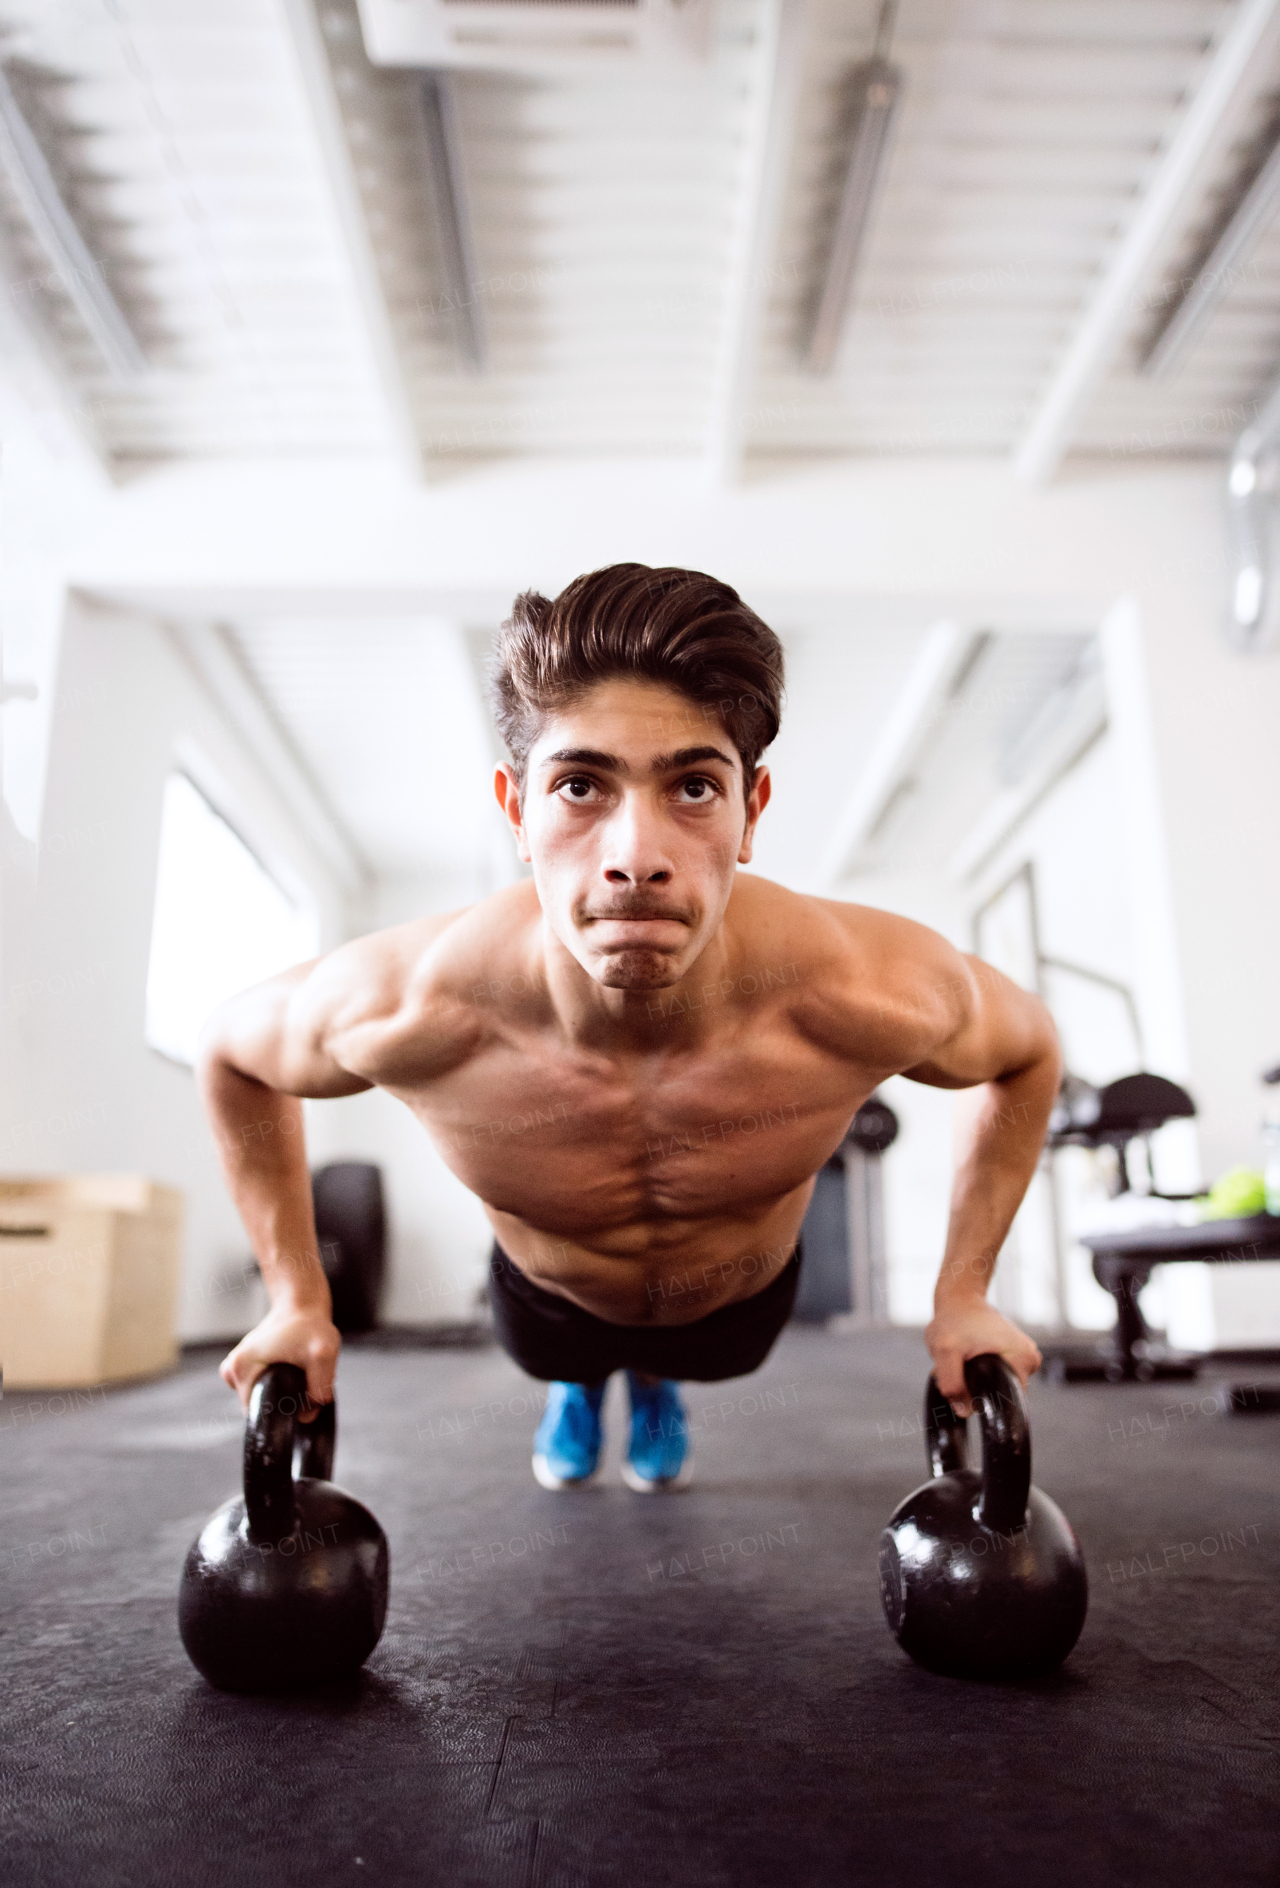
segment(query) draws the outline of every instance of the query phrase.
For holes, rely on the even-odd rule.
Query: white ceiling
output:
[[[823,261],[845,148],[841,96],[850,67],[870,52],[879,0],[810,0],[794,95],[764,53],[774,0],[719,0],[706,63],[528,78],[468,71],[455,80],[489,367],[465,371],[444,289],[413,76],[368,64],[354,0],[0,0],[0,53],[102,271],[142,341],[152,369],[131,385],[113,380],[11,193],[0,188],[0,256],[12,306],[39,336],[77,418],[118,477],[171,461],[335,458],[361,469],[393,457],[435,477],[492,456],[685,456],[732,464],[731,439],[775,469],[834,454],[1017,454],[1224,41],[1242,18],[1236,0],[901,0],[891,54],[905,73],[904,102],[834,373],[817,380],[799,365],[804,322]],[[347,617],[257,616],[226,626],[259,692],[366,863],[382,879],[500,875],[488,784],[493,748],[476,676],[476,644],[494,617]],[[1178,202],[1167,239],[1125,310],[1111,364],[1066,431],[1068,451],[1165,457],[1222,454],[1280,368],[1280,225],[1266,230],[1178,373],[1156,382],[1138,376],[1133,356],[1163,282],[1185,268],[1280,85],[1269,56],[1251,66],[1220,149]],[[849,788],[903,690],[930,623],[881,627],[801,608],[774,616],[791,664],[790,713],[772,755],[777,795],[760,830],[757,868],[791,885],[814,885]],[[861,853],[867,870],[891,839],[895,863],[938,871],[1002,790],[1001,755],[1080,643],[1003,624],[983,663],[1000,684],[936,726],[911,788]]]
[[[767,0],[718,0],[713,56],[704,64],[532,78],[463,73],[456,85],[491,367],[477,376],[462,371],[442,287],[410,74],[368,65],[352,1],[235,0],[0,0],[0,36],[42,105],[41,131],[96,254],[144,342],[155,370],[132,388],[112,382],[66,298],[50,285],[18,298],[52,332],[71,394],[108,456],[122,468],[178,456],[387,453],[410,437],[429,463],[502,454],[702,454],[714,443],[718,391],[742,326],[744,228],[759,208],[751,164],[771,77],[759,53]],[[798,107],[777,168],[782,217],[766,258],[759,352],[737,397],[746,450],[758,454],[1013,452],[1025,432],[1235,13],[1234,0],[902,0],[891,52],[907,81],[883,194],[834,374],[816,380],[797,365],[803,316],[821,264],[841,158],[840,89],[848,68],[871,49],[876,0],[811,0]],[[1153,383],[1133,372],[1133,351],[1163,277],[1182,267],[1280,79],[1260,60],[1216,166],[1180,203],[1166,257],[1132,308],[1114,364],[1072,433],[1075,450],[1172,456],[1222,451],[1280,367],[1280,227],[1267,231],[1178,374]],[[42,274],[38,247],[12,202],[0,204],[19,271]],[[331,138],[306,46],[322,49],[342,115]],[[355,180],[346,210],[333,164]]]
[[[874,7],[815,0],[817,22],[760,369],[760,415],[751,431],[758,448],[808,452],[1009,452],[1023,435],[1076,323],[1136,208],[1205,64],[1210,37],[1232,14],[1224,0],[903,0],[892,49],[907,81],[888,175],[833,380],[816,382],[796,367],[796,338],[832,199],[833,128],[843,71],[866,52]],[[1079,430],[1076,445],[1105,451],[1138,420],[1181,414],[1188,400],[1227,403],[1244,387],[1254,395],[1280,367],[1280,320],[1245,362],[1221,343],[1224,329],[1239,338],[1239,297],[1230,298],[1184,379],[1154,388],[1133,374],[1129,350]],[[1224,423],[1216,439],[1161,440],[1155,450],[1221,450],[1231,428]],[[1130,339],[1141,331],[1144,310],[1134,309]]]

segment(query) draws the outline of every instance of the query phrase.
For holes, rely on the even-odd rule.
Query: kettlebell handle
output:
[[[1025,1396],[1018,1378],[999,1355],[988,1353],[968,1360],[964,1365],[966,1385],[980,1420],[982,1435],[982,1492],[974,1515],[980,1524],[995,1531],[1008,1532],[1021,1526],[1025,1520],[1031,1484],[1030,1426]],[[925,1395],[926,1442],[932,1475],[936,1478],[967,1466],[966,1425],[939,1391],[934,1376],[930,1376]]]
[[[265,1541],[289,1533],[295,1518],[294,1477],[295,1436],[298,1444],[297,1473],[325,1480],[331,1479],[336,1442],[336,1403],[323,1404],[312,1422],[303,1426],[297,1419],[306,1402],[306,1374],[300,1367],[282,1362],[270,1365],[255,1382],[251,1393],[244,1445],[243,1472],[244,1495],[250,1541]]]

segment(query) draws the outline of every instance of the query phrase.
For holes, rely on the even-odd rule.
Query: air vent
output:
[[[464,67],[532,71],[606,63],[667,63],[705,58],[709,49],[712,0],[358,0],[367,57],[376,65],[425,68]]]

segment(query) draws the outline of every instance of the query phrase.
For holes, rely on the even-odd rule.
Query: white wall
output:
[[[0,694],[0,1062],[6,1079],[0,1095],[0,1119],[24,1106],[29,1036],[8,991],[35,976],[35,884],[38,835],[65,588],[64,576],[68,545],[84,531],[83,510],[92,507],[105,482],[79,451],[36,385],[33,411],[11,397],[7,376],[0,380]],[[1,317],[9,367],[15,365],[7,322]]]
[[[186,1338],[234,1330],[248,1297],[226,1292],[225,1276],[241,1273],[249,1248],[221,1184],[191,1073],[143,1044],[144,1002],[164,782],[182,754],[196,750],[224,777],[266,841],[312,889],[330,943],[346,933],[341,895],[323,863],[301,842],[269,781],[208,700],[160,627],[140,615],[108,614],[71,599],[63,627],[50,729],[30,976],[10,982],[5,999],[27,1036],[26,1082],[8,1098],[0,1155],[6,1168],[18,1171],[132,1169],[183,1189],[187,1203],[186,1259],[180,1329]]]
[[[70,550],[97,504],[110,496],[104,480],[62,442],[7,411],[0,388],[0,649],[3,655],[4,697],[0,699],[1,771],[6,818],[29,844],[37,840],[51,724],[51,708]]]

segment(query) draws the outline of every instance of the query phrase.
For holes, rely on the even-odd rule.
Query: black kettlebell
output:
[[[1031,1484],[1030,1428],[1026,1402],[1019,1380],[999,1356],[987,1353],[965,1363],[966,1386],[980,1418],[983,1448],[982,1474],[966,1467],[966,1429],[930,1376],[925,1399],[927,1449],[933,1477],[899,1504],[882,1535],[879,1552],[881,1597],[891,1630],[909,1656],[935,1672],[970,1678],[1026,1678],[1052,1670],[1066,1658],[1079,1637],[1087,1611],[1087,1575],[1075,1533],[1056,1504]]]
[[[244,1447],[244,1498],[234,1497],[216,1511],[187,1554],[179,1592],[179,1627],[184,1646],[193,1663],[214,1686],[236,1692],[285,1692],[329,1682],[355,1672],[380,1638],[387,1608],[389,1559],[386,1536],[370,1510],[330,1482],[336,1441],[336,1405],[323,1405],[312,1423],[296,1426],[298,1480],[294,1479],[295,1423],[305,1403],[306,1372],[291,1364],[274,1364],[256,1381],[251,1395]]]

